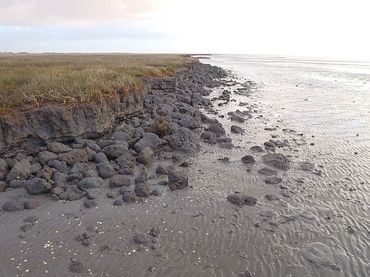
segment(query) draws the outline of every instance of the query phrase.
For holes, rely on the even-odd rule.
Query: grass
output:
[[[0,112],[16,109],[31,105],[36,107],[49,103],[58,103],[69,106],[84,103],[98,102],[103,98],[118,94],[134,92],[142,89],[146,77],[170,76],[187,64],[197,62],[188,56],[176,55],[161,55],[107,54],[0,54]]]

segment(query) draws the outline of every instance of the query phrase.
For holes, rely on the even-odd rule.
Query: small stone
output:
[[[137,185],[136,183],[134,190],[135,194],[139,197],[149,197],[150,193],[150,189],[148,185],[147,184],[139,183]]]
[[[82,263],[76,259],[71,259],[70,265],[69,266],[69,270],[74,273],[82,273],[84,271],[84,267]]]
[[[133,235],[133,241],[135,244],[146,245],[150,242],[149,241],[146,235],[145,234],[137,233]]]
[[[95,207],[97,203],[96,202],[95,200],[89,199],[85,199],[84,204],[83,204],[85,208],[89,209]]]
[[[126,191],[122,193],[122,200],[127,203],[133,203],[137,201],[137,198],[134,192],[128,191]]]
[[[231,132],[237,134],[243,134],[245,132],[243,128],[242,128],[238,126],[234,125],[232,126],[231,127]]]
[[[160,233],[160,229],[157,227],[152,227],[149,232],[150,235],[154,237],[158,237]]]
[[[115,201],[114,199],[113,205],[116,206],[122,206],[124,203],[123,199],[116,199]]]
[[[57,159],[58,156],[55,153],[47,151],[42,151],[44,152],[40,152],[38,156],[38,161],[43,165],[45,165],[48,161]]]
[[[33,225],[31,224],[25,224],[20,227],[20,228],[23,232],[27,233],[26,232],[30,231],[33,227]]]

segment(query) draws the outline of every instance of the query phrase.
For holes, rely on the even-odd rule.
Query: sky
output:
[[[370,23],[370,1],[366,0],[99,0],[0,0],[0,52],[97,52],[204,53],[271,54],[276,55],[326,57],[363,60],[370,60],[370,38],[368,30]]]

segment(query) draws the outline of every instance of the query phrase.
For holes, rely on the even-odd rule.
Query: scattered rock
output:
[[[290,162],[288,158],[284,155],[279,153],[275,153],[273,154],[267,154],[262,157],[264,163],[275,168],[286,171],[290,168],[289,163],[290,165]]]
[[[242,162],[246,164],[255,164],[255,162],[256,162],[254,157],[250,155],[245,155],[245,156],[241,158]]]
[[[124,203],[123,199],[116,199],[115,201],[114,199],[113,205],[116,206],[122,206]]]
[[[133,203],[137,201],[137,198],[134,192],[128,191],[124,191],[122,194],[122,200],[127,203]]]
[[[275,170],[273,170],[269,168],[261,168],[263,169],[259,169],[258,172],[260,175],[269,176],[275,176],[277,175],[277,171]]]
[[[264,152],[263,148],[259,146],[252,146],[250,149],[251,151],[256,153],[260,153]]]
[[[274,185],[278,184],[282,182],[282,178],[275,176],[269,176],[271,177],[267,177],[265,180],[265,183],[270,185]]]
[[[234,125],[232,126],[231,127],[231,132],[237,134],[242,134],[246,131],[244,129],[238,126]]]
[[[228,196],[227,199],[229,202],[235,205],[241,206],[245,205],[250,206],[255,206],[257,202],[257,199],[253,197],[237,193],[235,193],[233,194]]]
[[[124,175],[117,175],[115,176],[114,176],[110,179],[109,184],[110,188],[121,187],[123,186],[128,187],[132,185],[132,180],[130,176]]]
[[[85,190],[93,188],[98,188],[102,186],[103,185],[103,181],[101,178],[97,177],[86,177],[88,178],[84,178],[79,182],[78,187],[83,190]]]
[[[95,207],[97,205],[96,200],[90,199],[85,199],[84,202],[84,204],[83,204],[85,208],[89,209]]]
[[[135,244],[144,245],[144,246],[148,244],[149,243],[149,239],[148,238],[145,234],[137,233],[133,235],[133,241]]]

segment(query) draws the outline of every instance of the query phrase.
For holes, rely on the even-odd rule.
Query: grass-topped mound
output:
[[[182,55],[149,55],[117,54],[0,54],[0,111],[5,111],[30,105],[37,106],[49,103],[60,103],[68,106],[83,103],[91,103],[98,102],[103,98],[118,94],[142,90],[144,78],[151,77],[171,76],[180,68],[190,63],[196,62],[196,60]]]

